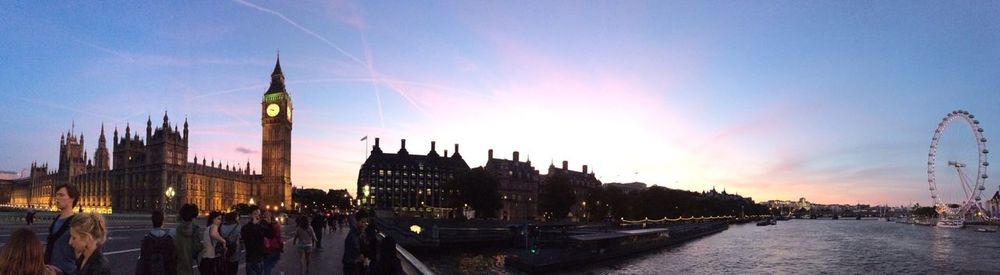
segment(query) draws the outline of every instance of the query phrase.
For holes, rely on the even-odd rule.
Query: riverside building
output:
[[[453,155],[449,156],[446,149],[443,156],[436,152],[436,142],[431,141],[431,149],[426,155],[410,154],[406,148],[406,139],[401,140],[399,149],[395,154],[382,152],[379,138],[375,138],[375,144],[372,148],[371,153],[359,170],[357,190],[361,207],[368,209],[391,210],[397,215],[407,217],[438,218],[447,218],[454,217],[457,206],[452,205],[459,191],[447,188],[446,184],[458,174],[468,171],[469,167],[459,152],[459,145],[455,143]]]

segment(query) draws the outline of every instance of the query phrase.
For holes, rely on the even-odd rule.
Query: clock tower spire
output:
[[[261,186],[256,187],[251,190],[251,196],[257,198],[261,207],[277,207],[283,204],[287,206],[292,204],[291,199],[291,158],[290,154],[292,122],[292,101],[285,87],[285,79],[281,68],[279,55],[271,76],[271,83],[264,95],[261,106],[262,110],[262,173],[263,181]]]

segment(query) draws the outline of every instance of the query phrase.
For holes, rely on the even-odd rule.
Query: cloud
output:
[[[240,153],[247,154],[256,154],[260,153],[260,151],[251,149],[244,147],[237,147],[235,150]]]

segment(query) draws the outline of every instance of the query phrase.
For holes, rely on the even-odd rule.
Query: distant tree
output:
[[[603,221],[609,216],[613,218],[621,217],[628,211],[627,196],[621,189],[614,186],[605,185],[594,189],[590,191],[586,201],[588,215],[591,221]]]
[[[234,211],[240,214],[241,215],[247,215],[250,213],[251,207],[250,205],[242,203],[234,205],[230,208],[230,211]]]
[[[472,209],[476,211],[476,216],[483,218],[496,218],[498,211],[502,206],[499,190],[499,182],[494,176],[487,172],[481,166],[470,170],[457,176],[448,183],[449,187],[459,190],[459,205],[468,204]]]
[[[348,197],[346,192],[335,192],[336,190],[331,189],[327,192],[325,201],[331,205],[336,207],[340,209],[346,209],[350,208],[351,204],[350,198]]]
[[[308,210],[313,211],[324,210],[332,205],[327,196],[327,193],[319,189],[301,189],[295,189],[292,195],[293,202],[298,203],[303,211]]]
[[[567,177],[559,173],[553,173],[546,178],[543,184],[538,209],[544,217],[546,212],[550,214],[547,218],[553,220],[562,220],[566,218],[572,206],[576,201],[576,197]]]
[[[938,214],[934,208],[935,207],[922,207],[917,206],[910,212],[914,216],[930,218],[936,217],[939,215]]]

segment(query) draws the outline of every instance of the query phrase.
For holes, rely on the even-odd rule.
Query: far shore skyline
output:
[[[361,138],[381,138],[383,151],[395,152],[403,138],[410,153],[426,154],[435,140],[439,154],[457,142],[470,167],[485,165],[488,149],[509,160],[514,150],[542,171],[565,160],[574,171],[586,164],[602,182],[634,182],[700,192],[714,187],[762,201],[807,199],[824,204],[931,205],[927,176],[928,147],[938,123],[953,110],[966,110],[975,115],[989,140],[1000,127],[1000,4],[992,2],[934,3],[844,2],[621,2],[533,3],[485,2],[403,3],[347,0],[287,3],[240,0],[191,4],[148,2],[127,4],[0,2],[0,46],[5,74],[0,74],[0,107],[8,116],[0,122],[0,171],[21,171],[33,162],[58,164],[58,137],[72,128],[86,137],[85,151],[93,157],[99,129],[140,132],[149,116],[155,123],[167,111],[173,121],[189,120],[191,137],[189,162],[195,157],[261,170],[261,104],[278,51],[295,113],[291,150],[292,184],[308,188],[356,190],[359,167],[370,149]],[[968,126],[954,124],[943,135],[936,171],[943,192],[955,200],[963,194],[955,170],[944,165],[949,159],[974,164],[977,150]],[[987,179],[984,194],[992,196],[1000,187],[995,180]]]

